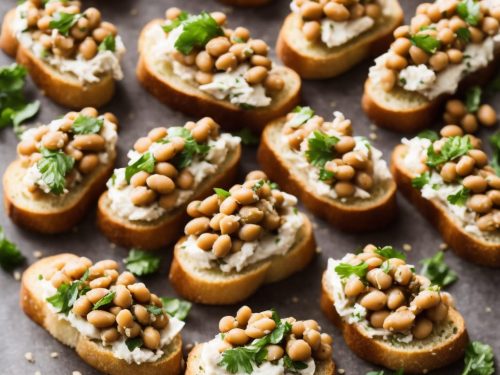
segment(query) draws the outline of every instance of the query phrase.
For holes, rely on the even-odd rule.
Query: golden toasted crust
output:
[[[394,218],[397,212],[396,197],[396,183],[391,179],[383,189],[383,193],[376,199],[353,204],[344,204],[336,200],[320,196],[311,191],[308,186],[308,182],[293,172],[293,167],[280,153],[276,148],[276,137],[281,135],[281,128],[286,120],[282,118],[270,123],[263,132],[258,152],[258,159],[262,168],[272,181],[276,182],[286,191],[298,197],[303,204],[316,215],[326,219],[332,224],[343,230],[356,232],[361,231],[376,230],[389,224]]]
[[[453,308],[449,309],[448,324],[452,324],[455,329],[451,336],[438,343],[421,347],[416,346],[406,347],[397,347],[386,341],[371,338],[355,324],[348,324],[341,319],[334,306],[332,292],[328,290],[325,271],[322,282],[321,309],[330,321],[342,330],[343,337],[348,347],[357,355],[364,360],[395,370],[403,369],[405,374],[423,374],[434,369],[444,367],[456,361],[462,357],[468,342],[468,335],[463,317]]]
[[[188,219],[188,215],[185,213],[188,202],[182,205],[164,217],[152,222],[134,222],[119,217],[111,211],[108,193],[104,192],[101,196],[98,203],[97,220],[97,224],[105,236],[111,241],[125,247],[136,247],[146,250],[153,250],[170,244],[176,241],[183,230],[184,226]],[[214,187],[221,187],[225,188],[229,187],[236,177],[238,167],[241,156],[241,145],[236,150],[229,155],[221,170],[200,185],[199,190],[190,201],[202,199],[212,194]]]
[[[297,236],[298,241],[290,251],[285,256],[277,256],[248,267],[240,272],[225,274],[221,272],[200,270],[195,268],[187,257],[182,255],[182,245],[187,238],[181,238],[175,247],[173,260],[171,265],[169,277],[171,282],[177,293],[189,300],[199,303],[214,305],[233,304],[243,301],[255,292],[261,285],[282,280],[306,267],[315,255],[316,245],[310,220],[302,213],[304,220],[304,224]]]
[[[42,194],[35,196],[27,192],[23,187],[23,178],[27,170],[20,160],[16,160],[9,165],[3,176],[4,198],[5,212],[15,223],[32,231],[49,234],[67,232],[82,220],[84,216],[105,188],[106,181],[112,173],[115,157],[113,156],[108,164],[101,165],[67,194],[58,197]]]
[[[204,370],[201,363],[201,354],[204,343],[202,343],[194,346],[188,356],[186,370],[185,375],[201,375],[206,374]],[[330,360],[326,361],[320,361],[316,362],[316,369],[314,375],[335,375],[335,365],[331,358]]]
[[[391,170],[401,193],[433,224],[441,234],[444,240],[454,251],[459,256],[467,260],[484,266],[495,267],[500,267],[500,243],[493,243],[465,231],[457,220],[451,216],[444,205],[436,201],[423,198],[419,190],[412,187],[412,183],[413,176],[410,171],[404,168],[402,161],[407,149],[406,145],[398,145],[394,150],[392,155]]]
[[[98,108],[109,102],[114,93],[115,83],[112,75],[108,74],[104,75],[99,82],[83,84],[75,77],[69,74],[62,73],[53,68],[39,59],[28,49],[19,44],[12,32],[11,27],[12,21],[15,15],[15,8],[6,14],[2,26],[2,32],[0,36],[0,48],[10,55],[16,58],[18,63],[25,66],[29,72],[33,80],[45,95],[61,105],[74,109],[80,109],[86,107],[93,107]]]
[[[61,261],[67,261],[78,257],[72,254],[60,254],[55,256],[44,258],[31,265],[23,274],[20,295],[20,303],[21,307],[28,317],[44,328],[60,342],[75,349],[78,355],[87,363],[102,372],[113,375],[176,375],[181,373],[182,359],[182,340],[179,334],[168,347],[161,348],[167,353],[161,359],[155,362],[148,362],[140,365],[130,364],[123,360],[116,358],[111,351],[82,335],[66,321],[58,318],[56,314],[47,307],[47,302],[43,299],[37,284],[39,275],[50,269],[52,265]]]
[[[218,0],[222,3],[226,5],[242,7],[255,7],[262,6],[268,3],[269,3],[270,0]]]
[[[292,70],[285,67],[275,68],[285,82],[285,88],[273,97],[271,106],[245,110],[238,106],[222,100],[218,100],[182,80],[174,75],[168,62],[160,65],[154,63],[151,54],[147,35],[150,28],[158,24],[161,20],[153,20],[146,25],[142,31],[139,41],[140,58],[136,70],[138,80],[149,92],[159,100],[176,109],[193,116],[210,116],[225,128],[231,130],[241,129],[247,127],[255,131],[260,132],[267,122],[292,110],[299,102],[301,82],[300,77]]]
[[[347,71],[366,58],[379,55],[388,48],[393,39],[392,33],[403,21],[403,12],[397,0],[391,0],[388,6],[391,12],[390,16],[380,18],[372,29],[342,46],[329,48],[320,43],[312,44],[306,40],[301,30],[303,22],[300,16],[294,13],[287,16],[279,34],[276,47],[277,54],[285,65],[295,70],[304,79],[321,79],[335,77]]]

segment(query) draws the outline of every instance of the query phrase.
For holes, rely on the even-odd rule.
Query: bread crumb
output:
[[[339,369],[338,370],[339,375],[340,374],[344,374],[345,372],[345,370],[341,368]]]
[[[57,352],[51,352],[50,355],[51,358],[57,358],[59,355],[59,353]]]
[[[316,253],[321,253],[322,252],[322,248],[318,246],[316,248]]]
[[[188,343],[185,347],[186,351],[188,351],[188,352],[192,350],[194,346],[192,343]]]
[[[41,258],[43,254],[42,251],[38,250],[37,250],[33,252],[33,256],[37,259],[40,259]]]
[[[446,243],[442,243],[439,245],[439,249],[443,251],[447,250],[448,249],[448,245]]]
[[[330,107],[335,108],[337,105],[338,104],[334,101],[331,101],[330,103]]]
[[[35,371],[34,375],[41,375],[42,374],[41,371],[37,370],[38,371]]]
[[[139,12],[137,8],[132,8],[130,11],[130,15],[133,16],[137,16]]]
[[[409,252],[413,249],[412,248],[411,244],[406,243],[404,244],[403,245],[403,250],[407,252]]]
[[[110,243],[110,247],[111,249],[115,249],[116,248],[116,244],[111,242]]]
[[[370,132],[369,137],[371,140],[376,140],[378,137],[376,133],[371,133]]]
[[[26,352],[24,355],[24,357],[28,362],[33,363],[35,362],[35,360],[32,352]]]
[[[369,130],[375,131],[377,128],[378,127],[374,124],[370,124],[369,128],[371,129]]]
[[[83,374],[79,371],[76,371],[76,370],[72,372],[72,375],[81,375]]]
[[[230,14],[233,13],[233,8],[229,7],[222,7],[222,12],[226,14]]]
[[[487,313],[491,313],[492,310],[491,307],[487,306],[485,309],[485,310]]]
[[[293,303],[298,303],[300,301],[298,297],[297,296],[293,296],[291,300]]]
[[[19,281],[21,278],[21,273],[18,271],[14,271],[13,274],[14,279],[17,281]]]

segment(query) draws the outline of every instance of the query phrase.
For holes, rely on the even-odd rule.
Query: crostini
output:
[[[142,31],[139,42],[140,59],[137,68],[137,73],[140,83],[157,98],[173,108],[194,116],[206,115],[212,117],[225,128],[233,130],[248,127],[256,131],[261,131],[264,125],[272,119],[283,115],[298,104],[301,81],[299,76],[291,69],[275,65],[268,56],[269,47],[263,40],[251,38],[249,30],[243,27],[237,27],[233,30],[225,28],[226,14],[219,12],[191,15],[176,8],[171,8],[166,11],[166,20],[156,19],[147,24]]]
[[[170,271],[170,281],[178,293],[186,299],[199,303],[216,305],[236,303],[246,299],[265,283],[277,282],[306,267],[312,259],[316,250],[316,246],[311,224],[308,218],[297,210],[297,198],[279,190],[277,186],[269,181],[267,176],[261,170],[249,173],[243,185],[236,184],[228,191],[221,189],[215,189],[216,194],[208,197],[202,201],[193,201],[188,205],[187,212],[193,218],[185,227],[185,236],[177,242]]]
[[[439,136],[434,132],[426,132],[411,139],[403,139],[401,144],[393,151],[391,168],[399,189],[406,197],[438,230],[447,244],[460,256],[469,261],[485,266],[500,267],[500,178],[489,163],[486,153],[481,150],[481,140],[471,135],[463,135],[463,130],[456,125],[447,125],[441,131]]]
[[[333,375],[335,371],[335,365],[332,359],[332,337],[322,331],[318,323],[314,320],[298,320],[292,317],[281,319],[275,310],[271,310],[255,313],[247,306],[243,306],[237,311],[236,316],[224,316],[219,323],[219,333],[210,341],[196,345],[189,354],[187,362],[186,375],[223,374],[270,374]]]
[[[271,180],[276,181],[283,189],[297,196],[309,210],[343,230],[352,231],[375,230],[388,224],[396,215],[396,185],[380,152],[365,137],[353,137],[351,121],[345,118],[341,112],[335,112],[333,121],[327,122],[308,107],[297,107],[294,111],[283,118],[271,122],[264,130],[258,152],[258,161]]]
[[[334,77],[347,71],[366,58],[377,56],[387,49],[393,39],[392,33],[403,21],[403,12],[397,0],[372,0],[366,1],[354,0],[350,1],[330,0],[325,1],[309,0],[293,0],[290,5],[292,12],[285,20],[279,35],[276,49],[278,55],[285,65],[295,70],[304,79],[321,79]]]
[[[498,66],[500,38],[499,32],[500,8],[496,0],[487,0],[479,2],[472,0],[437,0],[433,3],[423,3],[418,6],[417,13],[411,20],[410,25],[401,26],[394,31],[395,39],[388,52],[375,59],[375,65],[369,69],[369,77],[365,83],[362,104],[365,113],[376,125],[400,132],[412,133],[427,127],[432,124],[438,114],[441,103],[451,95],[472,84],[481,84],[487,82]]]
[[[188,202],[194,199],[202,199],[211,194],[216,186],[229,187],[235,177],[241,156],[240,138],[227,133],[220,133],[219,126],[210,118],[206,117],[196,122],[187,122],[184,127],[160,127],[152,129],[146,137],[139,138],[134,145],[134,149],[128,153],[129,161],[127,167],[116,169],[107,184],[108,190],[101,195],[98,206],[98,225],[102,231],[111,241],[126,247],[136,247],[146,250],[153,250],[172,243],[178,239],[188,218],[185,211]]]
[[[367,361],[395,370],[401,370],[406,374],[424,374],[431,370],[447,366],[463,356],[468,340],[464,319],[455,308],[452,296],[446,292],[442,292],[425,277],[415,274],[414,266],[406,264],[404,255],[390,246],[378,247],[367,245],[360,254],[347,254],[340,260],[329,259],[327,269],[323,276],[321,306],[324,313],[335,325],[341,329],[347,346],[357,355]]]
[[[115,80],[121,80],[123,76],[119,61],[125,52],[125,48],[116,28],[112,23],[101,21],[101,13],[95,8],[81,10],[79,1],[50,1],[28,0],[22,2],[14,9],[8,12],[4,17],[0,39],[0,47],[27,68],[33,80],[46,95],[56,102],[69,108],[80,109],[87,106],[100,107],[107,103],[113,96],[115,88]]]
[[[4,198],[6,212],[15,223],[30,230],[43,233],[61,233],[69,230],[80,221],[105,188],[106,183],[112,172],[116,156],[117,127],[118,122],[115,116],[110,113],[99,115],[96,109],[88,107],[79,112],[71,112],[47,125],[31,128],[23,133],[17,148],[18,158],[8,166],[3,176]]]
[[[89,259],[66,253],[44,258],[31,265],[23,274],[20,298],[21,307],[28,317],[48,331],[52,336],[62,343],[74,349],[85,362],[104,373],[114,375],[159,374],[176,375],[181,373],[182,351],[182,341],[180,333],[185,323],[164,312],[162,300],[148,289],[143,283],[138,282],[132,273],[128,272],[119,273],[118,263],[113,260],[103,260],[93,264]]]

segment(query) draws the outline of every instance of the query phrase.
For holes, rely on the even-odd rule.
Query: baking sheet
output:
[[[124,165],[127,151],[138,137],[157,125],[183,125],[189,118],[159,103],[140,86],[135,77],[135,65],[137,61],[136,45],[140,29],[148,21],[163,14],[166,8],[176,5],[192,12],[222,10],[228,13],[230,26],[247,26],[255,37],[261,38],[274,45],[282,20],[289,12],[289,0],[274,1],[268,6],[258,9],[236,9],[225,7],[214,1],[109,0],[105,1],[84,1],[85,5],[100,7],[105,18],[118,26],[128,50],[123,62],[125,79],[118,84],[116,95],[105,110],[114,112],[120,119],[119,166]],[[347,252],[367,243],[390,244],[400,247],[411,243],[412,249],[408,254],[409,262],[417,265],[420,258],[434,255],[442,242],[438,233],[399,195],[399,216],[393,225],[385,230],[361,235],[343,233],[311,215],[320,252],[310,266],[304,271],[282,282],[263,287],[246,303],[258,311],[274,307],[283,316],[318,319],[324,331],[334,334],[334,358],[338,369],[344,369],[346,374],[363,374],[378,367],[359,359],[346,347],[340,334],[319,310],[320,276],[326,266],[328,257],[340,258]],[[79,359],[75,352],[52,339],[49,334],[26,317],[19,308],[18,295],[20,284],[12,275],[0,271],[0,374],[7,374],[70,374],[76,370],[85,375],[99,373]],[[500,344],[498,322],[500,307],[497,288],[500,283],[500,271],[471,265],[448,252],[446,258],[451,267],[459,273],[460,280],[448,289],[455,295],[459,308],[466,320],[471,338],[491,344],[496,353],[500,353]],[[400,135],[373,128],[360,107],[362,88],[370,63],[365,62],[341,77],[320,81],[305,81],[303,85],[303,103],[312,106],[320,115],[330,118],[333,110],[341,110],[352,120],[356,134],[375,137],[374,144],[383,150],[386,161],[393,147],[400,141]],[[19,245],[31,264],[39,251],[44,256],[65,252],[73,252],[96,260],[104,258],[123,259],[127,254],[126,249],[113,246],[100,233],[95,224],[95,210],[89,212],[84,221],[69,234],[52,236],[38,235],[14,226],[1,207],[0,223],[9,238]],[[211,339],[217,330],[218,321],[221,316],[235,313],[237,306],[209,307],[195,304],[182,334],[186,345]],[[160,296],[175,296],[167,277],[171,256],[171,249],[165,249],[161,252],[162,260],[159,273],[143,279],[151,289]],[[68,111],[47,100],[30,82],[28,86],[29,95],[42,101],[41,111],[33,122],[47,122]],[[15,158],[17,141],[11,129],[0,130],[0,173]],[[255,157],[256,147],[245,147],[240,172],[241,178],[249,171],[258,167]],[[413,13],[419,1],[413,0],[401,0],[408,19]],[[459,374],[463,366],[461,361],[454,366],[435,372],[435,374]],[[15,0],[1,0],[0,16],[16,5]],[[13,60],[0,52],[0,65],[10,64]],[[28,362],[24,357],[27,352],[33,353],[34,363]],[[500,94],[494,98],[497,111],[500,110]],[[484,140],[488,133],[483,131],[481,135]],[[51,353],[59,353],[56,358],[51,358]]]

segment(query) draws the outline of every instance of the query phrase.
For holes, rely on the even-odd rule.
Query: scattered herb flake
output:
[[[42,158],[37,163],[37,167],[41,174],[41,178],[46,185],[50,188],[50,192],[57,195],[61,194],[65,191],[66,176],[71,170],[73,168],[75,160],[70,156],[61,151],[51,151],[45,148],[41,149]]]
[[[406,260],[406,255],[403,253],[395,249],[394,247],[390,246],[386,246],[382,247],[377,247],[377,249],[375,249],[375,253],[387,259],[396,258],[404,260]]]
[[[171,316],[183,321],[186,319],[192,306],[190,302],[183,300],[175,298],[165,297],[161,297],[161,301],[163,302],[163,308],[166,313]]]
[[[481,103],[481,99],[482,93],[481,87],[477,86],[474,86],[467,91],[465,101],[466,106],[467,110],[469,113],[473,113],[477,112]]]
[[[243,145],[252,146],[258,145],[259,143],[259,137],[255,134],[249,129],[245,128],[233,134],[236,136],[240,137]]]
[[[219,196],[219,198],[223,199],[227,198],[231,196],[231,193],[228,191],[224,189],[220,188],[214,188],[215,193]]]
[[[116,293],[113,291],[106,294],[106,295],[97,301],[93,307],[93,310],[96,310],[102,307],[107,305],[112,302],[114,298]]]
[[[174,45],[176,49],[185,55],[189,54],[196,48],[203,48],[213,38],[224,35],[222,27],[218,25],[214,18],[209,13],[203,12],[199,15],[195,16],[190,16],[181,22],[182,26],[182,31],[178,37]]]
[[[418,47],[424,51],[429,54],[433,54],[439,49],[441,44],[439,40],[431,35],[422,33],[418,33],[411,36],[410,39],[411,43],[417,47]]]
[[[340,264],[336,266],[335,271],[341,278],[347,278],[353,274],[359,276],[357,277],[363,278],[365,277],[368,271],[368,264],[364,262],[361,263],[357,265],[351,265],[347,263],[340,263]]]
[[[288,125],[292,127],[297,127],[305,123],[314,116],[315,112],[312,108],[307,106],[304,107],[300,106],[296,106],[292,112],[294,115],[290,121],[288,121]]]
[[[414,178],[412,180],[412,186],[420,190],[421,189],[427,184],[428,184],[430,179],[430,175],[429,172],[425,172]]]
[[[434,284],[444,287],[453,283],[457,281],[458,277],[457,273],[450,268],[444,261],[444,251],[439,251],[433,256],[429,258],[421,259],[420,264],[422,265],[421,274],[426,277]]]
[[[128,256],[124,261],[127,270],[138,276],[142,276],[151,274],[155,272],[159,269],[160,263],[160,257],[156,256],[149,252],[147,252],[137,249],[131,249]]]
[[[9,241],[6,237],[3,229],[0,225],[0,267],[6,271],[10,271],[23,263],[26,259],[15,244]]]
[[[463,187],[454,194],[452,194],[448,195],[447,200],[450,203],[454,205],[461,206],[462,206],[466,203],[468,198],[469,198],[470,193],[469,189]]]
[[[101,129],[104,122],[102,119],[92,117],[83,115],[80,114],[74,121],[71,129],[73,133],[78,134],[94,134],[99,133]]]

